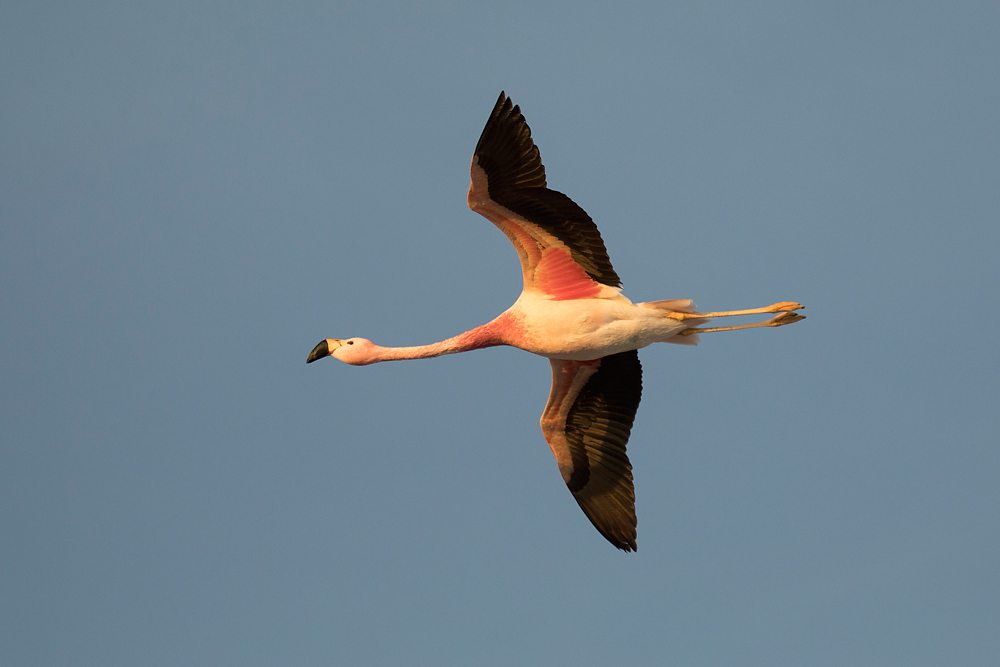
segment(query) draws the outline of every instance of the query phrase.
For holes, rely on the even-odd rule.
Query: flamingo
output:
[[[329,356],[358,367],[382,361],[429,358],[499,345],[511,346],[548,358],[552,368],[552,388],[539,424],[565,483],[592,524],[612,545],[626,552],[637,550],[634,485],[626,447],[640,400],[642,372],[637,350],[657,342],[697,345],[699,333],[787,325],[803,319],[800,303],[780,302],[767,307],[732,311],[700,313],[688,298],[634,304],[621,293],[621,281],[612,266],[599,231],[589,215],[569,197],[546,186],[545,171],[520,108],[501,92],[472,157],[468,206],[497,226],[513,244],[520,260],[524,288],[514,304],[492,321],[439,343],[410,347],[383,347],[363,338],[324,339],[308,354],[307,363]],[[723,327],[701,327],[712,318],[756,314],[777,314],[762,322]]]

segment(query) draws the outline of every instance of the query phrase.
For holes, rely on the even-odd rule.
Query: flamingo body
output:
[[[697,332],[789,324],[804,318],[793,312],[802,306],[787,301],[762,309],[699,314],[690,300],[683,299],[634,304],[621,293],[620,280],[613,268],[598,229],[588,215],[566,195],[547,188],[544,167],[521,112],[502,92],[473,154],[468,205],[495,224],[513,244],[521,262],[524,289],[514,304],[491,322],[435,344],[411,347],[381,347],[364,338],[325,339],[309,355],[307,363],[329,355],[354,366],[385,361],[426,358],[506,344],[550,359],[553,388],[539,424],[565,483],[594,526],[615,546],[628,552],[637,549],[633,481],[626,446],[641,396],[642,371],[636,351],[656,342],[697,344]],[[768,322],[710,329],[695,328],[713,317],[762,312],[782,313]]]
[[[664,311],[632,303],[621,294],[615,294],[614,298],[589,298],[560,301],[534,291],[525,291],[505,314],[518,323],[517,337],[504,343],[547,358],[583,361],[598,359],[608,355],[643,348],[655,342],[667,341],[689,326],[666,316]]]

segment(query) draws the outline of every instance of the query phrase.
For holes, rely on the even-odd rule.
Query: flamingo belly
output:
[[[669,317],[664,312],[638,306],[619,294],[611,298],[591,298],[564,300],[555,300],[544,294],[525,292],[507,312],[518,324],[517,330],[506,342],[510,345],[552,359],[584,361],[645,347],[653,343],[667,340],[686,328],[685,324]]]

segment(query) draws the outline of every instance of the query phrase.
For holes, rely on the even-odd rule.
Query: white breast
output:
[[[687,328],[684,324],[668,317],[664,312],[637,306],[618,293],[612,298],[580,299],[555,301],[540,293],[525,292],[508,311],[520,320],[525,331],[524,341],[516,341],[516,346],[536,354],[550,358],[577,360],[590,360],[629,350],[638,349],[668,338]]]

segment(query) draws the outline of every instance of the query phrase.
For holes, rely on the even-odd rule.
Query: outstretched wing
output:
[[[542,431],[555,457],[564,480],[580,506],[599,532],[617,548],[627,551],[636,550],[636,520],[633,481],[626,446],[641,396],[642,373],[637,351],[633,350],[586,362],[552,359],[553,381],[550,396],[541,420]]]
[[[546,187],[545,171],[523,115],[502,92],[478,142],[471,166],[472,181],[468,197],[469,206],[498,226],[513,243],[521,261],[525,289],[539,289],[557,299],[594,297],[602,291],[601,285],[620,287],[620,280],[613,268],[598,229],[587,213],[567,196]]]

